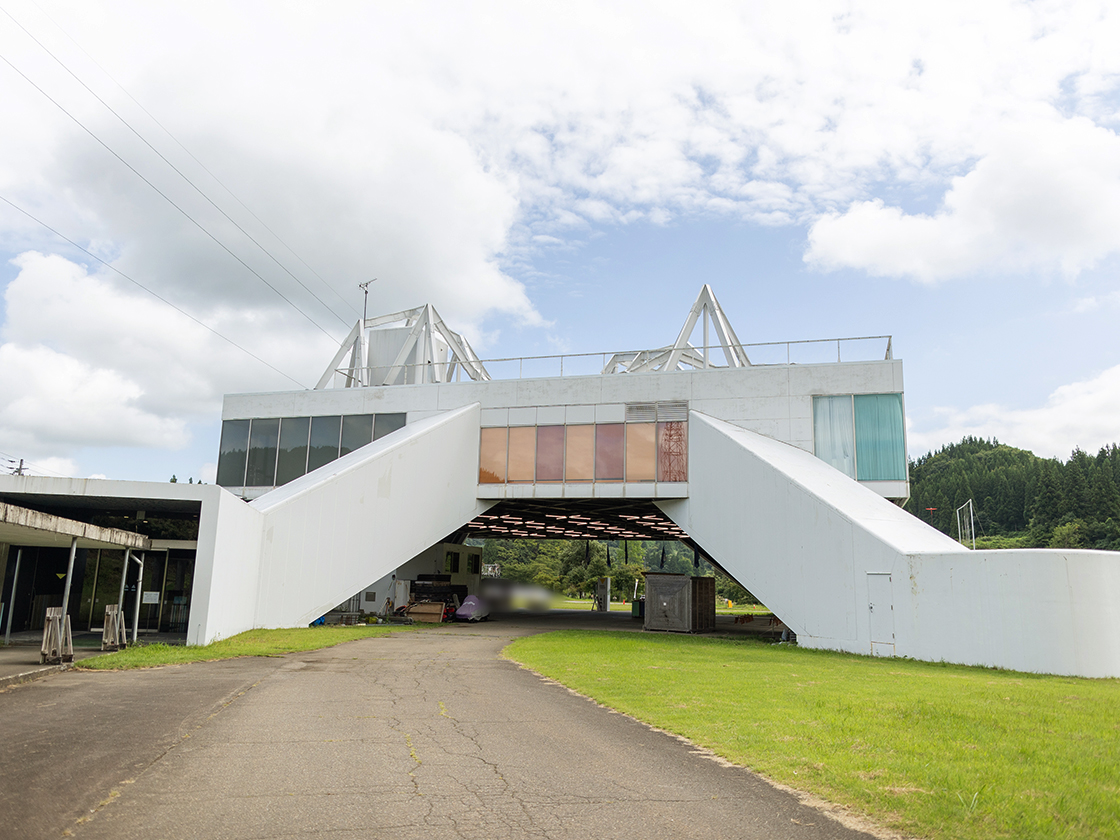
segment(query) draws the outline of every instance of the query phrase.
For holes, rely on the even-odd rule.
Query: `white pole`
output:
[[[22,547],[17,549],[17,553],[13,577],[13,583],[8,605],[8,612],[5,635],[5,645],[10,645],[10,636],[13,617],[14,605],[14,600],[17,589],[19,571],[22,552]]]
[[[133,636],[132,641],[134,646],[137,641],[139,612],[142,595],[143,570],[145,553],[141,551],[140,557],[137,561],[139,565],[136,594],[134,609]]]
[[[68,605],[70,593],[72,574],[75,562],[77,542],[77,537],[72,537],[67,571],[65,581],[65,585],[62,609],[63,620],[68,615]]]
[[[122,568],[122,575],[118,598],[118,620],[121,624],[122,630],[127,627],[124,611],[124,598],[127,574],[131,557],[131,549],[126,547]]]

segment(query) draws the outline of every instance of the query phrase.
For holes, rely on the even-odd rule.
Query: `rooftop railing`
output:
[[[753,367],[889,360],[893,358],[891,336],[857,337],[757,343],[740,345]],[[608,366],[617,367],[612,373],[626,374],[631,363],[669,352],[672,347],[650,351],[602,352],[480,359],[491,380],[501,380],[606,375]],[[398,369],[409,383],[460,381],[471,378],[457,361],[399,365]],[[718,344],[698,347],[691,346],[685,352],[688,359],[684,370],[725,369],[729,366],[725,348]],[[357,377],[366,382],[381,382],[390,371],[390,365],[369,368],[337,370],[342,383],[349,377],[357,385]],[[647,369],[643,372],[672,372]]]

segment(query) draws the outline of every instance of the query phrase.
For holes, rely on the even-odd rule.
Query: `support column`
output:
[[[9,600],[4,643],[6,646],[10,644],[10,637],[14,608],[14,601],[17,590],[18,580],[22,551],[22,547],[18,547],[14,570],[11,594]]]
[[[137,643],[139,613],[142,594],[142,588],[145,552],[141,552],[139,560],[137,561],[139,565],[136,595],[134,606],[133,634],[132,639],[133,645]]]
[[[77,537],[72,537],[67,571],[65,581],[65,586],[62,607],[62,615],[64,620],[68,613],[68,604],[69,600],[73,569],[75,562],[77,546]]]

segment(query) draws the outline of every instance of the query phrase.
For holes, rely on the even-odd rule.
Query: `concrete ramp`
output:
[[[250,504],[263,518],[255,627],[303,626],[455,531],[494,503],[477,499],[480,409],[478,403],[416,422],[265,495]]]
[[[1103,551],[1033,550],[971,551],[804,451],[693,411],[689,417],[689,498],[656,504],[705,549],[719,565],[764,602],[796,632],[801,645],[879,655],[897,655],[1038,672],[1099,677],[1120,674],[1120,553]]]
[[[802,644],[870,653],[871,649],[859,619],[867,610],[863,576],[865,568],[890,572],[897,556],[922,551],[945,553],[967,550],[804,450],[691,411],[689,433],[689,499],[659,503],[660,508],[702,546],[732,576],[770,607],[797,635]]]

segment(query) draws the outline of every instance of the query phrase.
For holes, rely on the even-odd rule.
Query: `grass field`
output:
[[[753,604],[735,604],[731,607],[726,607],[727,601],[719,600],[716,605],[716,614],[733,615],[770,615],[769,609],[763,605]],[[591,610],[592,599],[567,598],[563,596],[556,596],[551,605],[553,609],[576,609]],[[624,603],[611,601],[610,610],[630,612],[632,607],[631,602]]]
[[[1087,680],[830,653],[757,642],[681,636],[564,631],[515,640],[505,655],[606,705],[687,738],[772,779],[853,808],[898,830],[926,838],[1097,838],[1120,837],[1120,680]]]
[[[392,632],[412,631],[415,626],[393,625],[326,626],[290,629],[261,629],[248,631],[204,646],[184,646],[161,644],[143,644],[120,651],[84,659],[75,663],[75,668],[97,670],[117,670],[233,658],[241,656],[274,656],[292,652],[320,649],[356,639],[388,635]]]

